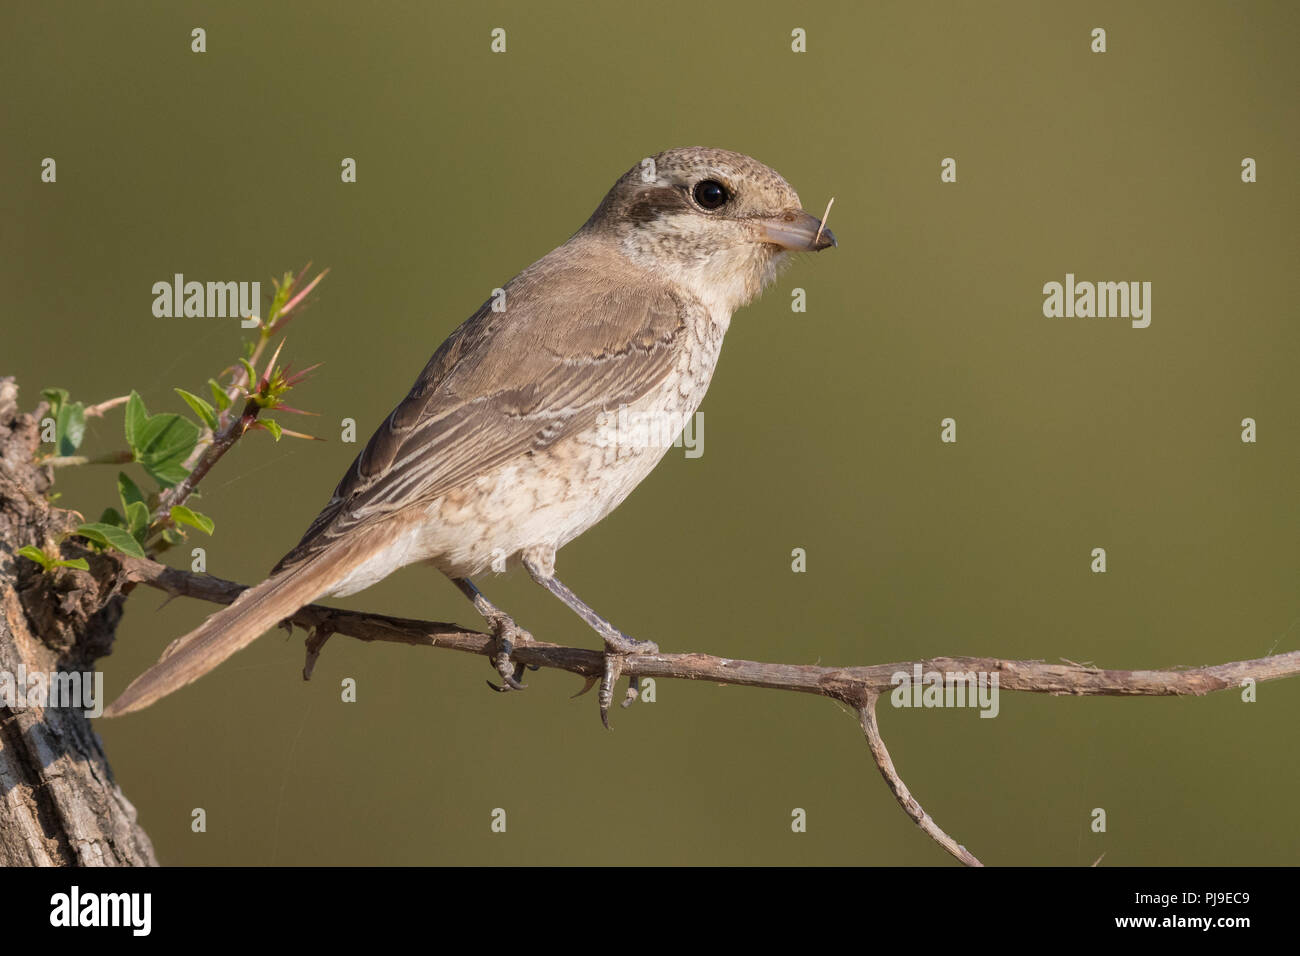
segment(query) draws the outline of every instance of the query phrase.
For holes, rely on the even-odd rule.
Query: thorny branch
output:
[[[795,691],[823,696],[847,704],[857,713],[874,762],[902,808],[925,833],[966,866],[981,866],[980,861],[939,827],[922,808],[898,775],[879,731],[875,710],[879,697],[895,688],[894,674],[920,666],[923,671],[997,673],[1000,689],[1056,695],[1093,696],[1198,696],[1239,686],[1247,679],[1259,682],[1300,675],[1300,650],[1263,658],[1195,668],[1159,670],[1110,670],[1079,665],[969,657],[942,657],[919,661],[855,667],[831,667],[754,662],[693,653],[639,655],[622,659],[622,673],[634,680],[645,677],[711,681],[715,683]],[[443,648],[489,656],[497,650],[493,636],[449,623],[425,621],[335,609],[313,604],[302,608],[286,620],[310,630],[304,678],[308,678],[326,638],[337,633],[368,642],[380,641]],[[122,557],[127,581],[142,583],[175,596],[187,596],[223,604],[232,603],[245,587],[219,578],[180,571],[152,561]],[[514,646],[513,657],[519,664],[564,670],[586,678],[588,688],[604,674],[605,655],[599,651],[534,641]]]
[[[159,503],[151,520],[160,527],[171,523],[170,510],[174,506],[184,504],[193,493],[198,484],[218,461],[224,456],[245,433],[259,415],[260,407],[251,397],[245,402],[239,415],[229,420],[203,449],[196,461],[191,463],[191,471],[180,483],[162,492],[159,498]]]
[[[231,405],[217,413],[216,430],[204,426],[203,437],[185,463],[189,473],[180,483],[163,491],[152,519],[159,528],[175,524],[170,517],[170,508],[185,503],[211,469],[255,423],[265,404],[255,397],[259,385],[269,382],[275,370],[276,361],[284,342],[282,338],[259,383],[251,374],[274,335],[282,332],[292,319],[293,310],[303,303],[330,270],[326,269],[295,293],[310,266],[310,261],[297,275],[283,284],[276,282],[277,298],[267,319],[258,318],[259,337],[245,364],[232,369],[232,379],[224,390]],[[102,409],[109,408],[127,399],[115,399],[87,410],[87,414],[102,414]],[[299,373],[294,380],[300,380],[305,373]]]

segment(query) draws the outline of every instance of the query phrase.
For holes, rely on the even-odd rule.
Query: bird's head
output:
[[[772,281],[791,251],[817,251],[837,244],[834,236],[817,218],[803,210],[797,193],[777,172],[748,156],[727,150],[691,147],[672,149],[644,159],[619,179],[581,232],[616,243],[622,253],[637,264],[689,290],[704,301],[730,312],[752,300]]]

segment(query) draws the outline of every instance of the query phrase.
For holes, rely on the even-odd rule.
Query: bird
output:
[[[507,282],[437,348],[410,390],[369,439],[301,539],[261,582],[178,639],[104,711],[110,717],[137,711],[199,678],[302,607],[320,598],[355,594],[408,564],[423,562],[450,578],[492,629],[501,690],[521,689],[522,668],[509,658],[516,645],[533,637],[486,597],[472,581],[484,572],[520,567],[601,635],[606,653],[599,708],[606,727],[612,687],[629,655],[658,653],[657,644],[625,636],[555,577],[556,551],[604,518],[650,473],[672,443],[631,440],[610,424],[618,413],[682,422],[695,413],[705,396],[734,312],[757,297],[795,253],[821,251],[838,243],[823,221],[804,210],[795,189],[778,173],[747,155],[723,149],[685,146],[645,157],[619,178],[577,233]]]

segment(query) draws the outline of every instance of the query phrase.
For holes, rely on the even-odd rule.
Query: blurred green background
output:
[[[243,334],[234,320],[153,318],[151,284],[180,272],[197,280],[268,279],[310,261],[331,269],[314,306],[290,328],[286,353],[296,364],[325,363],[294,401],[322,416],[285,422],[331,439],[317,444],[250,435],[204,484],[200,507],[218,521],[207,567],[224,578],[257,582],[302,533],[359,447],[338,441],[338,422],[352,416],[364,442],[443,338],[499,285],[580,227],[613,181],[645,155],[676,145],[712,145],[747,152],[781,171],[815,213],[833,196],[838,249],[799,261],[763,299],[736,315],[708,398],[703,458],[673,453],[613,516],[561,552],[560,576],[621,629],[670,649],[793,663],[868,664],[952,653],[1091,662],[1118,668],[1218,663],[1295,649],[1300,643],[1296,306],[1297,7],[1288,3],[828,3],[809,8],[752,0],[716,5],[233,3],[6,3],[0,13],[0,316],[0,374],[16,374],[28,406],[50,385],[92,402],[139,389],[152,410],[184,411],[172,386],[194,390],[232,358]],[[533,673],[527,693],[492,695],[487,662],[459,654],[333,639],[305,685],[301,636],[269,635],[202,681],[140,714],[98,725],[118,779],[167,864],[655,863],[951,864],[904,815],[874,770],[852,714],[835,703],[793,694],[665,681],[655,702],[616,712],[610,734],[571,674]],[[1300,680],[1261,685],[1258,699],[1068,699],[1004,693],[998,720],[967,711],[882,711],[882,727],[902,775],[936,822],[992,864],[1285,864],[1300,858],[1295,810]],[[213,608],[139,589],[104,666],[110,697]],[[1043,318],[1041,286],[1070,272],[1082,279],[1152,281],[1153,322]],[[413,566],[341,605],[479,626],[473,611],[446,580]],[[479,583],[542,639],[598,645],[577,619],[518,572]],[[115,500],[113,467],[60,472],[62,502],[93,517]],[[121,412],[90,424],[88,451],[121,447]],[[1244,416],[1259,421],[1258,445],[1238,440]],[[358,160],[359,183],[340,183],[342,157]],[[1107,548],[1109,573],[1089,572],[1092,548]],[[945,416],[957,418],[959,443],[938,441]],[[359,681],[358,703],[339,702],[343,677]],[[957,159],[958,183],[939,183],[942,158]],[[45,156],[57,159],[58,184],[38,181]],[[808,549],[808,573],[791,573],[792,548]],[[507,29],[507,53],[489,52],[492,28]],[[1092,808],[1108,811],[1108,833],[1089,831]],[[807,289],[807,314],[790,312],[792,288]],[[1089,52],[1096,26],[1108,30],[1108,53]],[[1240,182],[1245,156],[1258,161],[1258,184]],[[208,832],[190,832],[192,808],[207,809]],[[808,833],[790,832],[794,807],[808,811]],[[207,30],[207,53],[190,52],[192,28]],[[807,54],[790,52],[793,28],[807,30]],[[496,807],[508,811],[507,834],[489,828]]]

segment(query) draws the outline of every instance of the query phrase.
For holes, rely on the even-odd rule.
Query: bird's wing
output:
[[[672,369],[683,344],[689,311],[700,306],[665,284],[648,282],[646,274],[606,257],[578,262],[551,254],[506,285],[503,312],[492,311],[490,299],[439,347],[410,391],[369,440],[299,544],[276,565],[277,573],[322,552],[340,537],[413,505],[428,503],[493,468],[595,424],[598,413],[633,403],[659,385]]]

